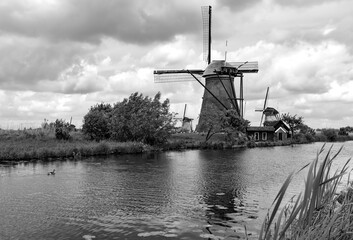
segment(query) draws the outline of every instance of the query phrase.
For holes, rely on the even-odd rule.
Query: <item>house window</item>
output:
[[[255,138],[255,140],[259,140],[259,132],[255,132],[254,134]]]
[[[262,132],[262,140],[267,140],[267,132]]]

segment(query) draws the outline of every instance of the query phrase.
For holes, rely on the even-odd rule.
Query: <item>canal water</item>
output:
[[[228,150],[199,150],[177,151],[139,155],[127,155],[89,158],[78,160],[20,163],[16,165],[0,165],[0,239],[177,239],[236,239],[244,237],[245,227],[250,239],[256,238],[268,209],[282,184],[290,173],[299,169],[314,158],[323,143],[278,147]],[[344,144],[344,148],[334,166],[338,169],[353,153],[353,142],[334,144],[334,151]],[[302,187],[306,170],[296,175],[289,190],[286,200],[299,193]],[[53,177],[46,174],[53,169],[57,171]]]

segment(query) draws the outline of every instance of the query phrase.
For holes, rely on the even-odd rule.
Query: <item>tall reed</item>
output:
[[[324,144],[311,163],[303,167],[300,171],[309,167],[305,183],[305,188],[303,192],[297,196],[295,201],[287,204],[281,209],[282,200],[291,181],[295,173],[290,174],[280,189],[262,226],[259,236],[259,240],[266,239],[308,239],[312,240],[319,239],[353,239],[353,192],[350,186],[345,194],[337,195],[337,189],[338,185],[342,180],[342,176],[347,173],[350,159],[347,160],[341,170],[336,170],[331,177],[332,162],[338,155],[342,149],[342,146],[338,152],[331,157],[332,153],[332,145],[321,162],[319,160],[324,150]]]

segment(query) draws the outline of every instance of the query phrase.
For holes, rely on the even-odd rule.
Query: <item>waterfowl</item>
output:
[[[47,176],[48,175],[55,175],[55,169],[52,170],[54,171],[48,172]]]

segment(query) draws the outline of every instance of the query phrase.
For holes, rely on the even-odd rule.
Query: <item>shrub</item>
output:
[[[325,135],[328,141],[332,142],[337,141],[337,134],[336,130],[332,129],[323,129],[322,131],[323,135]]]
[[[110,137],[109,124],[110,118],[110,114],[112,110],[112,108],[110,104],[106,104],[102,103],[101,104],[97,104],[91,108],[87,114],[84,117],[82,129],[84,134],[88,136],[92,140],[101,141],[99,140],[107,139]]]
[[[56,119],[55,124],[54,122],[55,130],[55,135],[56,139],[63,140],[69,140],[70,138],[70,124],[61,119]]]
[[[121,141],[140,141],[151,145],[164,143],[166,140],[172,133],[174,129],[174,123],[173,116],[169,111],[169,101],[167,98],[164,102],[160,103],[161,94],[157,93],[154,98],[144,97],[143,95],[136,92],[127,99],[125,99],[121,102],[116,104],[113,109],[110,124],[111,139]]]

